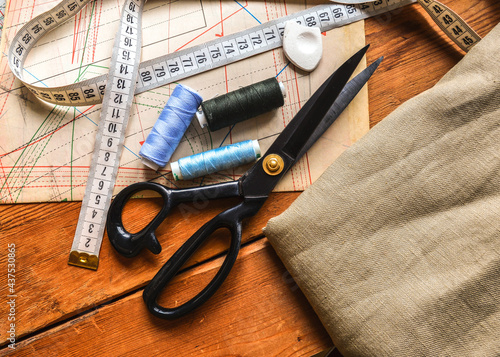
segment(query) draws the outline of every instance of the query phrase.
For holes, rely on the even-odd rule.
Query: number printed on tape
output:
[[[438,1],[428,0],[418,0],[418,1],[436,23],[448,36],[451,39],[465,52],[469,51],[473,46],[481,40],[481,37],[459,16],[450,9]]]

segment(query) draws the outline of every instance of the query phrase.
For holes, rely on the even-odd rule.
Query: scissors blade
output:
[[[311,97],[282,132],[268,151],[281,151],[291,159],[296,160],[297,156],[318,126],[347,83],[362,59],[369,46],[365,46],[340,66],[320,87]]]
[[[326,114],[302,149],[297,155],[296,160],[300,159],[326,131],[341,114],[371,77],[382,61],[384,57],[381,57],[374,62],[346,84],[346,85]]]
[[[248,198],[267,197],[284,174],[293,166],[300,154],[303,154],[304,145],[310,144],[309,139],[315,136],[315,132],[346,85],[358,65],[369,47],[365,46],[340,66],[319,88],[304,105],[289,123],[258,162],[240,178],[242,194]],[[274,170],[277,166],[273,166],[274,173],[270,173],[269,166],[265,163],[276,162],[275,157],[281,158],[281,162],[279,171]]]

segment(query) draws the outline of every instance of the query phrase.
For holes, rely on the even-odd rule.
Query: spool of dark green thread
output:
[[[233,125],[237,123],[257,116],[277,108],[283,106],[285,94],[284,86],[273,77],[239,89],[203,102],[201,105],[201,112],[198,110],[197,117],[202,127],[208,126],[210,131],[215,131]]]

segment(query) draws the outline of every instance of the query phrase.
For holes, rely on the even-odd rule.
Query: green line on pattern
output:
[[[89,69],[90,65],[86,65],[84,69],[83,70],[82,72],[81,70],[82,66],[82,64],[80,64],[79,67],[79,71],[81,71],[77,78],[74,82],[75,83],[81,80],[82,77],[86,74],[88,69]]]
[[[57,106],[55,106],[49,113],[44,120],[32,137],[28,142],[15,162],[12,168],[6,178],[2,186],[1,188],[0,186],[0,190],[1,192],[9,178],[16,167],[19,161],[24,154],[24,153],[30,145],[30,144],[35,138],[38,133],[44,125],[47,120]]]
[[[102,66],[91,63],[92,64],[87,65],[89,66],[101,68],[109,70],[109,67],[105,66]]]
[[[42,155],[45,149],[53,136],[53,134],[51,134],[47,139],[45,144],[36,158],[36,159],[33,164],[22,185],[23,188],[25,184],[27,182],[28,178],[30,175],[36,164]],[[65,112],[60,116],[60,120],[59,121],[54,127],[58,128],[68,112],[70,108],[71,107],[67,107],[66,112]],[[20,190],[17,197],[15,201],[16,203],[21,193],[21,190]]]
[[[151,105],[146,104],[137,102],[133,102],[133,104],[137,105],[142,106],[153,108],[161,110],[164,108],[162,107]]]

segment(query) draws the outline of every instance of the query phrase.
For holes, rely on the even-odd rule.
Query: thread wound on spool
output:
[[[257,116],[279,107],[283,106],[285,93],[283,93],[283,87],[274,77],[239,89],[203,102],[201,106],[205,119],[210,131],[215,131],[220,129]],[[202,121],[199,125],[203,126]]]
[[[250,163],[261,156],[260,147],[257,140],[248,140],[238,143],[229,145],[179,159],[177,162],[171,162],[171,169],[175,180],[188,180],[205,175]]]
[[[139,153],[145,165],[155,170],[166,165],[180,142],[200,104],[202,102],[202,98],[197,92],[186,86],[179,84],[174,89],[170,97],[143,145]]]

